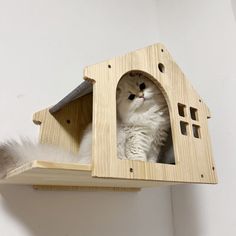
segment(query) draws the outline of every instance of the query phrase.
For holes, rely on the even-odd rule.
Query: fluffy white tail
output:
[[[78,156],[65,151],[53,146],[41,144],[34,144],[28,141],[22,141],[22,144],[15,141],[10,141],[6,143],[0,144],[0,178],[4,177],[7,172],[23,164],[34,160],[38,160],[58,162],[67,163],[74,163],[79,162]]]

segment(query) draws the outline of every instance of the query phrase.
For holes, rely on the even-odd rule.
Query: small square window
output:
[[[191,119],[194,120],[198,120],[198,110],[196,108],[190,107],[190,111]]]
[[[186,115],[186,105],[178,103],[178,112],[180,116],[185,117]]]
[[[183,121],[180,121],[180,126],[181,134],[182,134],[187,136],[188,134],[188,123]]]
[[[193,124],[192,126],[193,132],[193,136],[196,138],[201,138],[200,130],[200,126],[196,125]]]

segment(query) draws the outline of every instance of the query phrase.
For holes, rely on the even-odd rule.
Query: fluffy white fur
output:
[[[161,148],[165,143],[170,125],[168,109],[167,105],[162,93],[152,81],[145,77],[142,73],[136,72],[132,72],[123,77],[118,84],[117,91],[117,142],[118,158],[122,159],[137,160],[153,162],[158,162]],[[22,144],[13,141],[0,145],[0,177],[5,175],[10,170],[24,163],[34,160],[43,160],[59,162],[77,162],[86,164],[91,162],[92,136],[92,129],[90,124],[89,127],[85,130],[83,138],[80,145],[80,150],[78,155],[74,155],[52,146],[44,145],[41,144],[35,145],[30,142],[24,140]]]
[[[170,125],[168,109],[167,104],[162,93],[152,81],[147,78],[141,73],[137,72],[133,72],[121,79],[118,85],[117,92],[117,102],[118,126],[118,157],[121,159],[137,160],[153,162],[157,162],[159,159],[159,155],[161,148],[165,143]],[[130,100],[128,96],[133,95],[133,100]],[[139,88],[143,85],[144,89]]]
[[[78,156],[68,152],[56,147],[50,145],[40,144],[34,144],[27,140],[22,140],[22,143],[14,141],[10,141],[0,145],[0,178],[4,177],[7,172],[23,164],[29,162],[33,160],[50,161],[58,162],[62,163],[62,162],[66,163],[71,162],[78,162]]]

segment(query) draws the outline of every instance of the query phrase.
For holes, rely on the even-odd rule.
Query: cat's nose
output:
[[[140,97],[138,98],[144,98],[144,93],[143,92],[139,92],[138,96]]]

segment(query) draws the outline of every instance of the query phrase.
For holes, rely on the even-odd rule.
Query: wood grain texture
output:
[[[86,67],[84,71],[84,78],[93,82],[93,95],[87,95],[78,99],[67,105],[63,109],[52,115],[47,108],[34,114],[34,123],[40,125],[40,142],[57,145],[69,151],[76,153],[78,152],[81,139],[85,127],[92,121],[93,133],[92,161],[91,165],[68,164],[53,163],[36,161],[22,166],[11,172],[0,183],[6,183],[59,186],[86,187],[132,188],[149,187],[182,183],[218,183],[214,164],[208,127],[209,109],[202,100],[173,59],[163,44],[156,44],[98,64]],[[116,153],[116,86],[123,75],[132,70],[141,71],[155,83],[162,91],[167,101],[169,109],[175,158],[175,165],[125,160],[118,160]],[[181,134],[180,121],[187,123],[187,135]],[[184,116],[179,115],[178,103],[185,105]],[[195,137],[194,125],[200,128],[199,138]],[[196,119],[194,120],[190,111],[190,106],[196,110]]]
[[[93,167],[92,175],[97,177],[118,178],[125,178],[130,179],[186,182],[197,183],[216,183],[217,181],[214,165],[207,122],[207,118],[211,116],[208,108],[194,89],[181,70],[172,58],[170,54],[162,44],[156,44],[101,63],[84,68],[84,77],[95,81],[93,89]],[[153,80],[162,91],[167,101],[170,114],[172,133],[176,163],[175,165],[145,163],[140,161],[118,160],[116,153],[116,87],[121,77],[127,72],[134,70],[143,71],[149,78]],[[180,125],[180,121],[184,121],[188,123],[188,136],[181,134]],[[178,103],[186,105],[186,117],[181,117],[178,112]],[[194,137],[192,127],[193,124],[200,126],[201,138]],[[197,121],[192,120],[190,113],[190,107],[197,109],[198,117]],[[129,172],[131,167],[134,172]]]
[[[33,185],[33,187],[35,190],[48,191],[84,191],[88,192],[105,191],[124,192],[137,192],[141,190],[140,188],[131,188],[113,187],[104,187],[86,186],[58,186],[52,185],[54,186],[48,185]]]
[[[82,187],[86,188],[90,187],[94,187],[125,188],[133,188],[150,187],[166,185],[172,184],[167,182],[149,181],[140,181],[123,179],[103,178],[98,178],[92,177],[90,165],[70,164],[55,163],[42,161],[34,161],[21,166],[16,169],[9,172],[5,178],[0,180],[0,184],[21,184],[25,185],[46,186],[55,186],[55,190],[59,186],[63,187],[68,186],[68,188]]]
[[[60,147],[73,153],[77,153],[79,150],[79,145],[84,131],[87,126],[92,120],[92,94],[88,94],[72,102],[57,112],[53,114],[49,113],[49,108],[38,112],[34,114],[33,119],[34,123],[41,126],[40,127],[39,141],[44,144],[49,144],[56,145]]]

